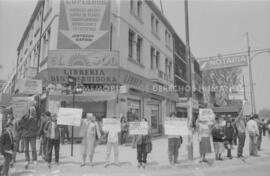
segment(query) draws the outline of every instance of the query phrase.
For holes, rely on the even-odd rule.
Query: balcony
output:
[[[160,70],[156,69],[152,69],[154,70],[149,70],[149,77],[152,81],[160,83],[165,85],[172,84],[173,82],[172,78],[173,77],[169,78],[169,75]]]

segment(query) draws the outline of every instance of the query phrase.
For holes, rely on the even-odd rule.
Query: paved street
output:
[[[180,150],[180,164],[172,168],[168,163],[167,154],[167,139],[163,138],[155,139],[153,142],[153,152],[149,155],[147,168],[145,170],[137,168],[136,155],[136,150],[131,148],[130,146],[120,146],[120,162],[121,166],[119,167],[112,165],[107,168],[104,168],[105,150],[105,146],[103,145],[97,147],[96,154],[94,160],[94,167],[87,166],[82,168],[80,166],[80,145],[75,145],[74,157],[70,157],[70,146],[69,144],[61,146],[60,159],[60,165],[58,166],[53,165],[52,169],[48,169],[47,164],[40,160],[36,166],[32,164],[28,170],[23,169],[24,159],[24,154],[18,154],[18,161],[15,167],[11,172],[13,176],[32,176],[39,175],[43,176],[48,175],[52,175],[56,176],[63,175],[74,175],[104,176],[108,175],[117,176],[125,175],[136,176],[145,176],[158,175],[162,176],[169,175],[180,175],[195,176],[228,175],[246,175],[267,176],[270,171],[270,148],[269,150],[270,143],[267,136],[263,138],[262,150],[259,154],[262,156],[258,157],[247,157],[248,151],[248,139],[246,142],[245,151],[244,155],[246,156],[243,160],[235,158],[232,160],[225,159],[224,161],[214,161],[214,155],[213,153],[207,156],[209,160],[209,164],[198,164],[198,145],[196,135],[194,135],[194,150],[195,160],[192,162],[186,160],[187,156],[185,147],[186,143],[183,144]],[[233,155],[235,156],[237,150],[233,149]],[[184,143],[188,140],[184,138]]]

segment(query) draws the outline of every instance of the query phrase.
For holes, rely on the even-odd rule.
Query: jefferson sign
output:
[[[220,56],[207,58],[202,59],[198,59],[199,65],[200,63],[201,70],[208,70],[219,69],[232,67],[236,67],[247,66],[248,64],[247,56],[245,55],[233,56],[229,56],[225,57],[218,55]]]

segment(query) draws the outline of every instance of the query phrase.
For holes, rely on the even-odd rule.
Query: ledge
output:
[[[128,57],[128,61],[129,61],[144,69],[146,67],[144,65],[138,62],[134,59],[130,57]]]

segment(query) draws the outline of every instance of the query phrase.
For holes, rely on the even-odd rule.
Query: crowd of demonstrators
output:
[[[171,165],[177,164],[178,157],[179,151],[180,146],[181,148],[182,139],[183,138],[179,135],[169,135],[168,138],[168,155],[169,161]],[[175,113],[171,113],[170,116],[170,118],[176,118],[176,114]]]

